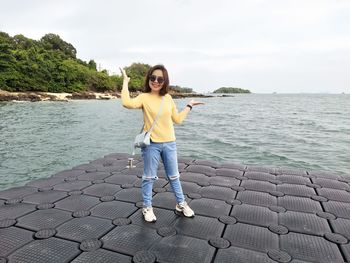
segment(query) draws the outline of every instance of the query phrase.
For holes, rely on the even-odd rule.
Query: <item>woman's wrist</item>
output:
[[[191,109],[189,110],[192,110],[193,106],[194,105],[188,104],[185,106]]]

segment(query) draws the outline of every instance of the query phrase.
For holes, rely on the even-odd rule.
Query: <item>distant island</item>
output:
[[[239,88],[231,87],[222,87],[218,89],[213,92],[214,93],[252,93],[248,90]]]

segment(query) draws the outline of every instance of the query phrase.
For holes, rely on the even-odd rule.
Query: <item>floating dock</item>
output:
[[[299,263],[314,262],[337,263],[350,261],[350,176],[341,176],[334,173],[242,165],[184,158],[179,158],[179,167],[183,189],[189,204],[196,214],[195,218],[185,218],[175,212],[175,199],[165,175],[162,163],[159,168],[158,179],[154,186],[153,207],[158,220],[154,224],[143,221],[142,212],[141,179],[143,168],[142,158],[137,155],[134,161],[135,168],[127,169],[129,154],[115,153],[59,173],[50,177],[29,182],[25,186],[8,189],[0,192],[0,263],[61,263],[65,262],[86,263],[144,262],[209,263],[229,262],[260,263],[286,262]]]

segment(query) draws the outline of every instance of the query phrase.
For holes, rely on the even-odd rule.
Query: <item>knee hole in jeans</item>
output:
[[[142,176],[142,180],[149,181],[153,180],[154,181],[159,178],[156,176]]]
[[[175,180],[179,178],[179,175],[175,175],[173,176],[169,176],[170,181],[171,180]]]

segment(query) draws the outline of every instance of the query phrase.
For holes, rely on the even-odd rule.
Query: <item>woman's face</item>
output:
[[[156,92],[159,93],[159,92],[163,86],[164,82],[164,78],[162,70],[158,69],[157,69],[153,71],[149,79],[149,85],[152,91],[152,92]]]

